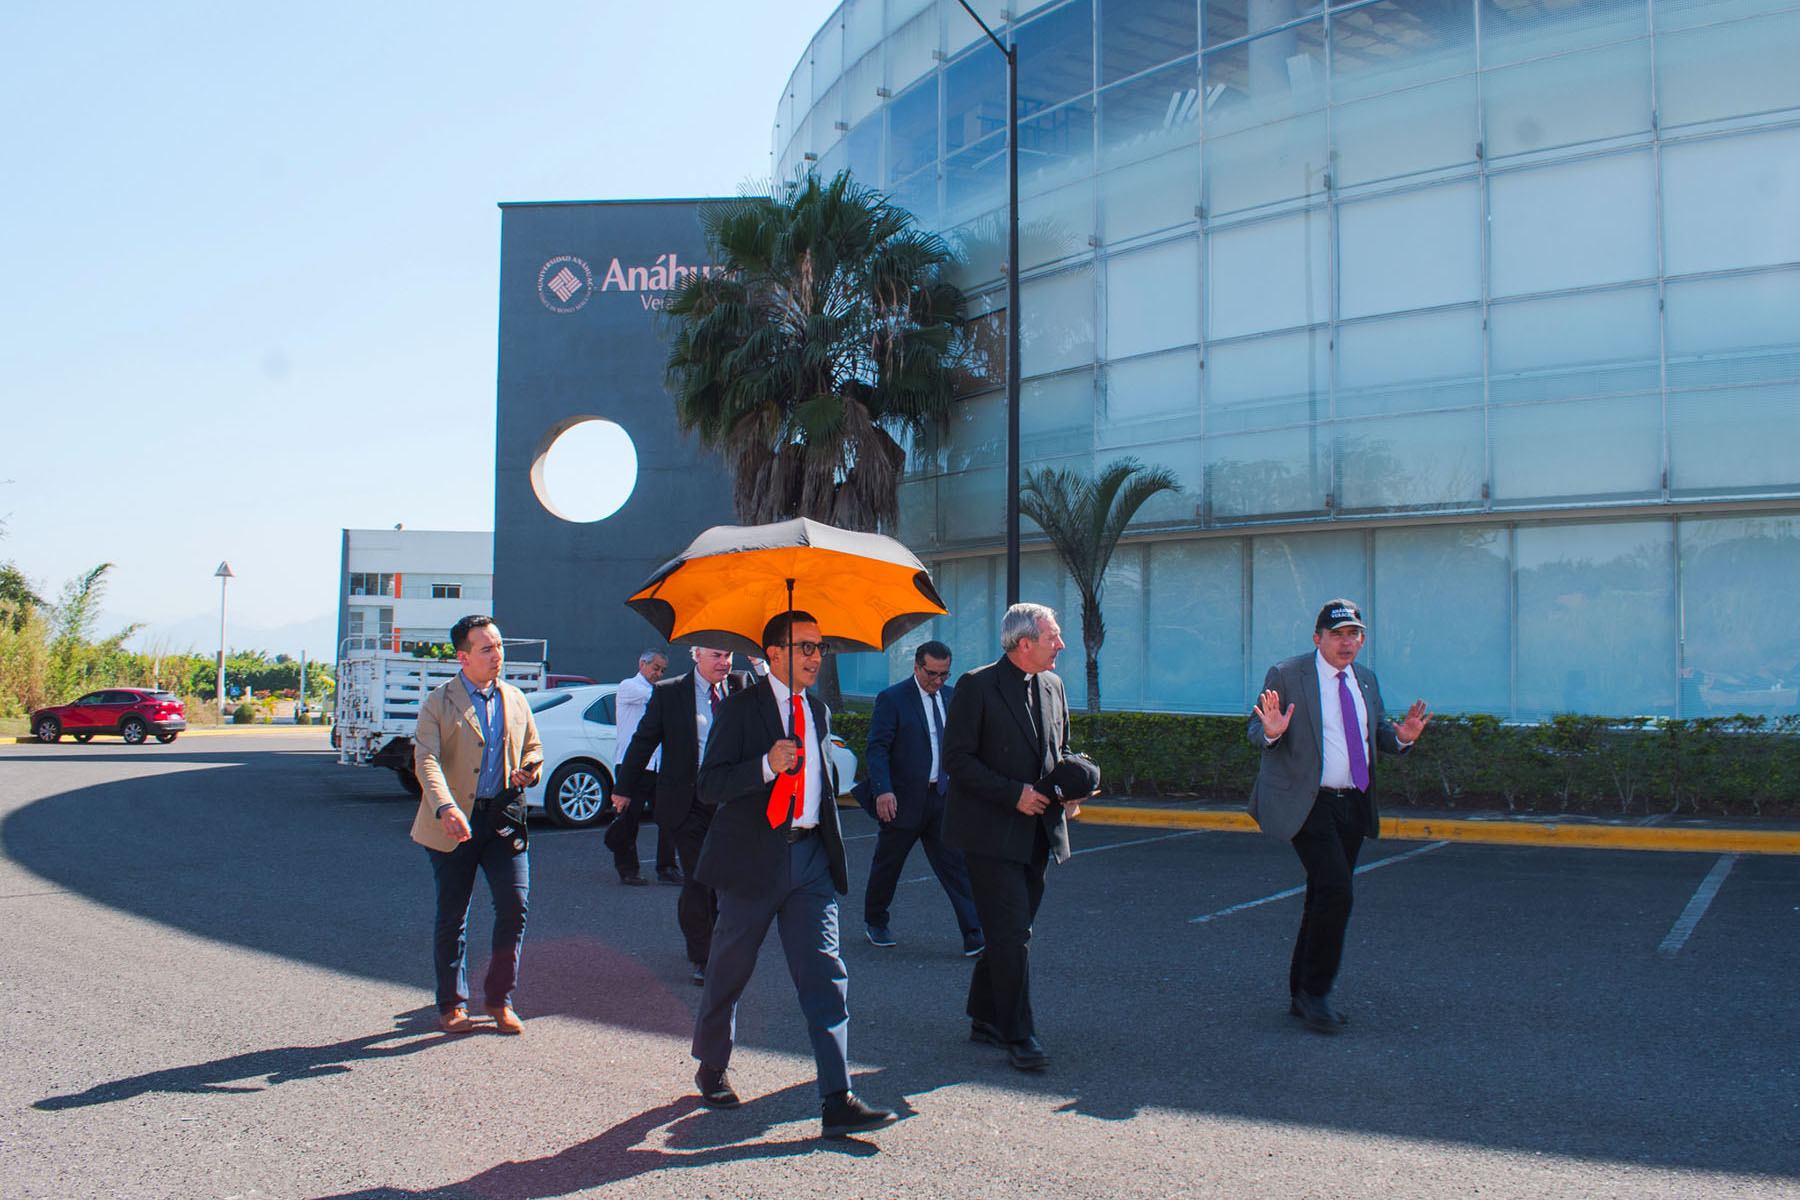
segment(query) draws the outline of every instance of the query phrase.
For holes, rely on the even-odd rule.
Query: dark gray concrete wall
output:
[[[679,432],[664,381],[665,328],[659,305],[671,263],[682,269],[707,265],[697,214],[702,200],[503,205],[495,471],[494,613],[507,636],[547,638],[553,670],[614,682],[634,670],[638,652],[662,640],[622,602],[648,575],[708,526],[733,521],[729,479],[722,463]],[[622,508],[606,519],[587,523],[565,521],[544,508],[533,488],[530,468],[559,424],[579,415],[601,416],[622,426],[635,442],[639,462],[637,486]],[[579,286],[573,292],[552,286],[565,266]]]

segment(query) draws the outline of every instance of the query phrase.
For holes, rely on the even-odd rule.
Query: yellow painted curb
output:
[[[241,736],[255,733],[292,735],[306,733],[329,735],[331,729],[326,726],[252,725],[192,728],[177,735],[178,740],[198,736]],[[29,735],[20,735],[10,739],[16,744],[41,744],[38,739]],[[94,736],[116,740],[118,735],[102,733]],[[73,744],[73,735],[65,732],[64,739]]]
[[[1382,836],[1403,840],[1448,841],[1503,845],[1525,845],[1645,851],[1800,855],[1800,831],[1609,825],[1392,817],[1382,819]],[[1178,829],[1207,829],[1230,832],[1257,832],[1257,826],[1247,813],[1230,811],[1157,809],[1104,805],[1083,805],[1080,820],[1089,824]]]

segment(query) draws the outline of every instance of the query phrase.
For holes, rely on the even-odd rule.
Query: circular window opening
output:
[[[638,460],[634,442],[619,424],[604,418],[583,415],[564,420],[546,434],[533,461],[530,473],[534,492],[546,511],[569,522],[590,523],[609,518],[622,507],[634,490],[638,472]]]

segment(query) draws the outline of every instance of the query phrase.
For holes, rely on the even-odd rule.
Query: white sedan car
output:
[[[585,828],[609,822],[613,814],[611,802],[616,758],[616,684],[561,687],[529,695],[544,754],[544,768],[537,784],[525,791],[528,807],[543,811],[553,823],[570,828]],[[833,735],[831,753],[840,788],[846,800],[857,769],[857,758],[839,737]]]

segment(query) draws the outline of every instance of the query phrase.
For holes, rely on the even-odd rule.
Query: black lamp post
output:
[[[1006,455],[1006,592],[1008,607],[1019,602],[1020,584],[1020,331],[1019,248],[1017,47],[1005,45],[965,0],[957,0],[1006,58],[1008,83],[1007,122],[1008,190],[1007,324],[1006,357],[1007,446]]]

